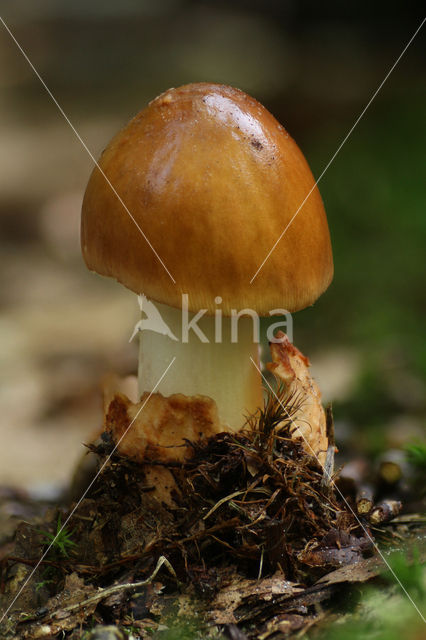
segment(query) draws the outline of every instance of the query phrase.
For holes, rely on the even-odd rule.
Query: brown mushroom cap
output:
[[[136,293],[144,293],[148,298],[180,308],[182,293],[188,293],[190,311],[206,308],[211,313],[216,309],[215,298],[220,295],[224,314],[249,307],[264,315],[276,307],[295,311],[313,303],[331,282],[333,271],[332,253],[326,216],[319,191],[315,188],[252,283],[251,279],[312,188],[315,182],[304,156],[288,133],[261,104],[241,91],[224,85],[197,83],[166,91],[154,100],[114,137],[100,158],[99,165],[174,278],[174,283],[98,168],[94,169],[87,186],[82,209],[82,252],[88,268],[104,275],[113,277]]]

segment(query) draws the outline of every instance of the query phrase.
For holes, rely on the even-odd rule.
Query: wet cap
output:
[[[81,234],[83,255],[89,269],[116,279],[128,288],[153,300],[180,308],[183,293],[188,294],[190,311],[207,308],[211,314],[216,308],[215,297],[221,296],[223,314],[249,307],[264,316],[277,307],[295,311],[313,303],[330,284],[333,274],[333,261],[328,227],[322,200],[309,167],[301,151],[283,127],[261,104],[240,90],[225,85],[197,83],[166,91],[154,100],[114,137],[100,158],[99,165],[132,215],[132,219],[98,168],[93,171],[84,196]],[[287,230],[255,278],[249,283],[288,224]],[[136,226],[136,221],[175,281],[170,276]],[[312,192],[292,222],[293,217],[313,187]]]

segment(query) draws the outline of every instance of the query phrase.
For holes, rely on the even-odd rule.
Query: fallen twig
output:
[[[60,614],[63,616],[63,612],[70,612],[83,608],[101,600],[115,593],[130,590],[137,589],[150,583],[156,576],[163,565],[165,565],[171,574],[176,578],[176,573],[168,560],[165,556],[161,556],[158,560],[157,564],[152,574],[144,580],[138,582],[121,584],[99,590],[99,592],[93,596],[81,602],[72,604],[66,607],[62,607],[58,610],[53,612],[50,617],[53,618]]]
[[[358,514],[364,516],[368,515],[373,507],[374,503],[374,496],[372,487],[368,485],[364,484],[358,490],[356,496],[356,508]]]

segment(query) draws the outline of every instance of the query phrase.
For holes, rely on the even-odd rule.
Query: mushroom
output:
[[[114,278],[155,306],[169,330],[140,332],[139,393],[153,390],[174,355],[177,359],[156,389],[163,394],[205,395],[216,400],[221,422],[231,430],[240,430],[246,416],[254,413],[262,402],[260,373],[251,360],[258,362],[258,317],[295,311],[312,304],[328,286],[334,273],[327,220],[320,195],[304,155],[280,123],[256,100],[237,89],[219,84],[197,83],[166,91],[150,103],[110,142],[93,171],[84,196],[81,234],[83,255],[89,269]]]

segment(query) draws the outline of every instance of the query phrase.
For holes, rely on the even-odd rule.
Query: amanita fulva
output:
[[[291,312],[310,306],[329,285],[334,270],[326,216],[318,189],[304,156],[289,134],[259,102],[237,89],[218,84],[198,83],[168,90],[154,100],[114,137],[98,161],[104,175],[95,166],[86,190],[82,212],[82,253],[89,269],[114,278],[133,291],[153,301],[178,341],[151,331],[141,332],[139,373],[140,391],[152,391],[174,355],[176,361],[156,390],[167,396],[173,393],[211,396],[218,405],[221,422],[234,431],[244,424],[244,416],[253,413],[262,403],[260,375],[249,358],[258,361],[257,346],[253,339],[253,318],[245,316],[238,319],[238,343],[231,343],[231,312],[249,308],[261,316],[282,308]],[[210,342],[204,342],[190,330],[187,343],[182,341],[182,294],[187,294],[189,312],[195,314],[207,310],[197,324]],[[252,283],[253,275],[291,220],[288,229]],[[219,319],[222,329],[221,343],[214,338]],[[292,218],[312,188],[310,195],[296,217]],[[135,221],[150,241],[152,248],[138,230]],[[131,212],[132,220],[111,185]]]

